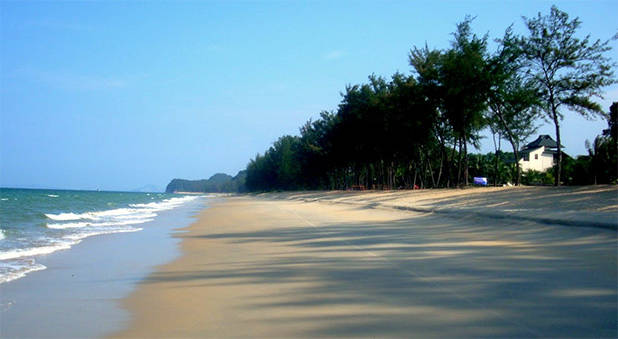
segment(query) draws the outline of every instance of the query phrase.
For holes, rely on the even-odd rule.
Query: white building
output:
[[[520,155],[519,163],[522,170],[524,172],[528,170],[533,170],[543,172],[552,167],[557,160],[557,143],[548,135],[540,135],[537,139],[525,146],[520,152],[519,157]]]

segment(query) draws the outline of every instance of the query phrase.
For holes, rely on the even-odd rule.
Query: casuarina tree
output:
[[[508,140],[512,147],[515,157],[516,175],[514,184],[519,185],[521,177],[521,170],[519,162],[519,148],[521,143],[536,131],[535,121],[538,114],[538,91],[533,81],[524,79],[521,72],[522,68],[522,54],[509,27],[505,33],[504,38],[498,41],[500,46],[496,54],[492,56],[490,63],[490,86],[487,115],[487,119],[491,130],[497,132]]]
[[[523,18],[529,31],[529,35],[520,39],[520,47],[528,62],[527,69],[531,80],[535,82],[540,91],[540,97],[547,120],[554,122],[557,145],[557,163],[555,177],[555,185],[560,185],[560,178],[562,163],[562,148],[560,130],[560,124],[565,110],[576,112],[586,117],[603,116],[603,111],[600,105],[593,101],[595,97],[600,98],[602,94],[602,88],[615,82],[612,69],[613,64],[605,54],[609,51],[608,41],[591,40],[589,35],[582,38],[577,38],[577,32],[581,24],[578,18],[570,20],[567,13],[561,11],[554,5],[549,14],[545,16],[540,13],[534,18]]]
[[[455,39],[452,43],[452,47],[442,55],[439,71],[439,80],[443,90],[442,108],[448,121],[451,125],[456,136],[463,147],[464,164],[464,183],[468,185],[468,158],[467,145],[478,139],[478,133],[484,126],[483,112],[485,111],[489,86],[488,66],[486,56],[487,36],[479,37],[471,32],[471,18],[467,17],[464,21],[457,25],[457,31],[453,34]],[[458,169],[458,183],[460,174]]]

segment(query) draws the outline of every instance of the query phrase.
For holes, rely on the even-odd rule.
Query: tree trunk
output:
[[[448,172],[447,181],[447,188],[449,188],[451,187],[452,177],[452,170],[453,170],[452,166],[449,165],[452,163],[454,163],[454,157],[457,146],[455,142],[451,151],[451,155],[446,168],[447,168]]]
[[[396,173],[394,162],[391,161],[390,168],[390,173],[391,189],[396,189],[395,175]]]
[[[552,111],[554,123],[555,124],[557,148],[557,163],[555,175],[555,179],[554,186],[560,186],[561,179],[562,161],[561,140],[560,133],[559,122],[555,106],[552,106]]]
[[[397,170],[398,166],[396,166],[394,161],[391,161],[391,175],[392,189],[397,189]]]
[[[441,155],[440,166],[438,174],[437,183],[439,187],[444,167],[446,162],[446,166],[448,167],[447,151],[446,152],[445,142],[444,138],[441,133],[436,133],[440,146],[440,151]]]
[[[515,186],[519,186],[521,181],[521,168],[519,162],[518,144],[515,143],[515,138],[514,138],[512,133],[503,117],[501,113],[498,110],[498,116],[506,132],[506,134],[511,145],[512,146],[515,158],[516,172]]]
[[[461,182],[461,178],[462,160],[462,145],[461,138],[458,138],[459,145],[458,150],[458,164],[457,177],[456,186],[459,186]]]
[[[425,182],[423,180],[423,164],[421,164],[421,172],[418,177],[418,181],[420,181],[419,183],[421,188],[425,188]]]
[[[498,155],[499,146],[496,142],[495,134],[493,129],[494,128],[491,129],[492,133],[492,137],[494,144],[495,153],[494,170],[494,187],[497,187],[498,175],[498,163],[499,165],[498,159],[499,153]],[[500,136],[498,139],[498,144],[500,140]]]
[[[433,170],[432,168],[430,159],[428,155],[427,154],[426,159],[428,165],[428,169],[430,174],[432,185],[433,189],[434,188],[436,187],[436,183],[434,177]]]
[[[516,168],[516,180],[515,185],[518,186],[520,185],[521,179],[521,168],[519,162],[519,156],[518,149],[514,142],[511,142],[514,152]]]
[[[498,185],[498,167],[499,163],[498,159],[499,155],[497,149],[495,152],[494,172],[494,187],[497,187]]]
[[[464,180],[465,186],[468,186],[468,169],[469,165],[468,162],[467,143],[467,142],[465,135],[463,139],[464,147]]]
[[[444,164],[444,152],[440,152],[442,153],[441,155],[440,166],[436,182],[437,184],[436,188],[440,186],[440,182],[442,174],[442,172]]]
[[[394,189],[394,172],[393,165],[391,162],[389,165],[389,189]]]

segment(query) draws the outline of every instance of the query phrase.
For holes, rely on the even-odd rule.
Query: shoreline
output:
[[[616,187],[553,189],[527,189],[466,192],[465,197],[443,192],[288,192],[229,197],[200,212],[197,220],[179,234],[181,257],[161,266],[139,284],[136,290],[122,302],[133,317],[127,329],[113,334],[113,338],[156,337],[219,337],[418,336],[616,336],[617,290],[616,230],[582,227],[566,227],[527,220],[513,220],[513,215],[500,220],[463,212],[487,204],[506,211],[519,208],[515,213],[543,212],[587,214],[590,219],[603,215],[616,218]],[[461,209],[461,215],[403,210],[390,207],[403,204]]]
[[[38,272],[33,272],[22,278],[0,284],[0,337],[11,337],[98,338],[125,327],[131,315],[120,307],[119,302],[133,291],[141,280],[145,278],[155,270],[155,266],[172,260],[180,254],[177,248],[179,241],[171,237],[178,227],[183,227],[191,223],[196,208],[204,209],[204,200],[199,199],[175,209],[163,211],[152,221],[139,225],[143,228],[140,232],[117,233],[85,238],[78,244],[68,249],[37,258],[37,262],[44,264],[48,268]]]

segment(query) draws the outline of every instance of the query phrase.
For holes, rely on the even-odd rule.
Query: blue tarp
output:
[[[474,177],[474,184],[476,185],[487,186],[488,182],[487,178],[485,177]]]

